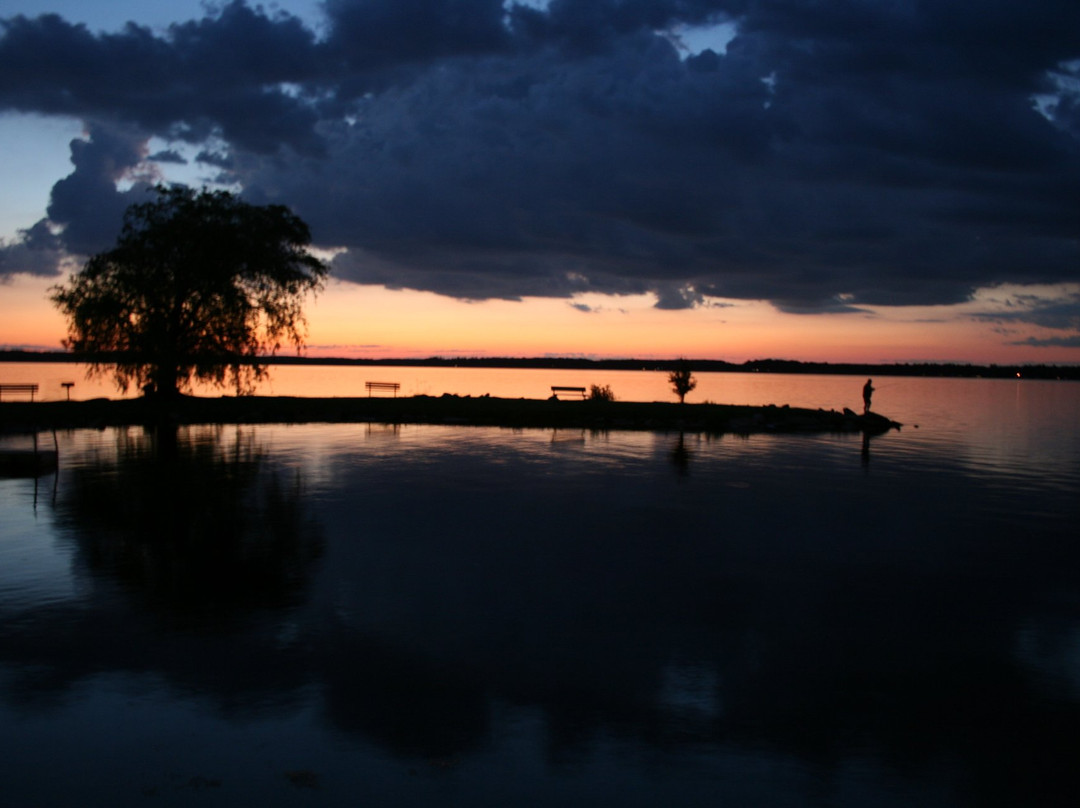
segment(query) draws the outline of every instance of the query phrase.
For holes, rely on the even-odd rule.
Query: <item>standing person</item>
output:
[[[864,403],[864,414],[868,414],[870,411],[872,395],[874,391],[872,384],[872,380],[868,378],[864,386],[863,385],[862,395]]]

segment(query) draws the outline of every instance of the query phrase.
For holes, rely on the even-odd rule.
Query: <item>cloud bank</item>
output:
[[[541,8],[496,0],[327,0],[319,35],[298,18],[237,3],[158,33],[137,26],[99,35],[56,16],[0,20],[0,110],[77,117],[88,136],[71,144],[73,171],[54,185],[47,222],[29,223],[25,240],[1,251],[0,273],[43,272],[57,250],[84,255],[112,245],[123,209],[161,174],[189,162],[209,180],[236,184],[251,202],[285,202],[309,223],[320,246],[347,248],[333,262],[337,278],[472,299],[652,292],[661,308],[686,308],[719,297],[766,300],[795,312],[852,311],[866,305],[948,304],[968,299],[975,288],[1004,283],[1060,283],[1080,281],[1080,5],[1073,0],[808,3],[802,0],[554,0]],[[678,36],[724,25],[726,48],[688,53]]]

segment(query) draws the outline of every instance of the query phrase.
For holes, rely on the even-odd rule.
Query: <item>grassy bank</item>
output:
[[[772,432],[858,432],[878,434],[901,426],[881,415],[769,406],[765,407],[707,404],[535,400],[443,395],[439,397],[418,396],[401,398],[187,397],[165,403],[143,399],[0,403],[0,429],[94,428],[167,422],[179,424],[231,423],[412,423],[544,428],[621,429],[746,434]]]

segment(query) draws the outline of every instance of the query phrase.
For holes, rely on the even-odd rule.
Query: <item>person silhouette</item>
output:
[[[863,385],[862,395],[864,403],[864,414],[868,414],[870,412],[871,402],[871,398],[875,388],[872,385],[872,380],[868,378],[864,386]]]

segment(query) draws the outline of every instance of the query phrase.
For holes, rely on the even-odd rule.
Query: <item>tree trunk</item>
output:
[[[157,397],[167,399],[179,397],[178,380],[178,369],[173,363],[163,362],[155,367],[151,373],[151,393]]]

